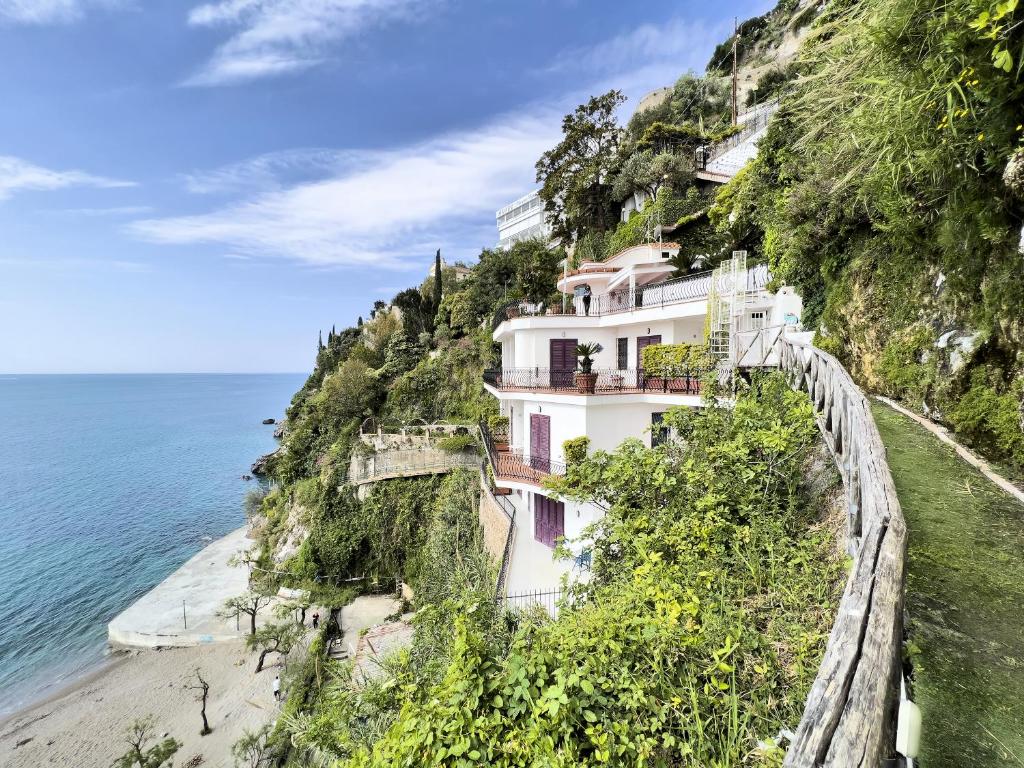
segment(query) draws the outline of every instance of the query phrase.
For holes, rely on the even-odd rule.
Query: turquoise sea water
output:
[[[256,483],[241,480],[253,460],[276,447],[271,427],[260,424],[267,417],[279,418],[304,377],[295,373],[260,375],[133,375],[43,376],[0,375],[0,716],[50,692],[97,664],[105,655],[106,623],[211,541],[244,524],[243,499]]]

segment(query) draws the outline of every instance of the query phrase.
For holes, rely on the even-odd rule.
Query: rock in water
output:
[[[273,418],[266,418],[261,422],[265,425],[271,425],[276,423],[276,420]]]
[[[281,449],[279,449],[261,457],[251,465],[251,471],[253,475],[262,476],[266,475],[268,473],[271,461],[275,458]]]

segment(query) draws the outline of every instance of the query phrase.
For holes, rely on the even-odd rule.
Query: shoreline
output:
[[[256,729],[276,715],[277,707],[270,688],[279,661],[272,655],[262,674],[254,674],[255,654],[245,649],[245,632],[236,630],[234,620],[224,620],[214,615],[224,599],[245,590],[249,576],[244,568],[229,567],[226,560],[248,542],[246,525],[208,544],[108,624],[108,652],[96,665],[88,665],[54,690],[41,690],[39,697],[0,717],[0,765],[29,768],[46,764],[107,767],[127,749],[121,736],[134,719],[152,714],[156,720],[156,735],[167,733],[183,742],[174,763],[202,755],[204,765],[231,766],[230,748],[246,729]],[[211,684],[209,713],[215,733],[201,738],[196,727],[198,712],[191,686],[197,668]],[[178,631],[182,598],[190,605],[189,634]]]

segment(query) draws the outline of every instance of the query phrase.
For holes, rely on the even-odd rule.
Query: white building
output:
[[[548,241],[551,236],[551,229],[544,211],[544,202],[540,198],[537,190],[496,211],[496,219],[499,236],[498,247],[504,249],[519,241],[538,238]]]
[[[674,406],[700,406],[701,375],[697,372],[665,379],[645,374],[641,364],[643,349],[652,344],[704,344],[707,330],[723,359],[734,361],[749,352],[737,348],[737,340],[757,329],[799,321],[802,300],[789,288],[768,292],[769,273],[765,267],[746,268],[744,253],[717,270],[673,279],[670,259],[680,248],[675,243],[655,243],[630,247],[604,262],[584,264],[559,278],[558,287],[565,297],[561,307],[523,304],[511,307],[492,335],[502,348],[502,369],[485,372],[485,388],[500,401],[501,413],[509,419],[508,434],[488,444],[497,487],[513,490],[507,498],[515,508],[515,523],[505,582],[507,594],[557,589],[563,573],[584,579],[589,564],[587,543],[579,540],[584,529],[604,513],[600,506],[556,501],[547,497],[540,483],[546,475],[564,473],[563,442],[585,435],[590,441],[590,450],[615,450],[625,438],[636,437],[648,445],[664,436],[658,426],[666,410]],[[576,345],[590,342],[602,345],[593,362],[596,382],[577,381]],[[559,536],[568,541],[575,558],[555,562],[551,554]]]

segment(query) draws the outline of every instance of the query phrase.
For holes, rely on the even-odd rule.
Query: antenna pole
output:
[[[732,71],[731,94],[731,103],[732,125],[736,127],[738,118],[737,101],[737,83],[738,79],[737,68],[737,47],[739,35],[738,30],[738,18],[734,16],[734,32],[732,50]]]

